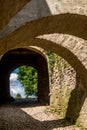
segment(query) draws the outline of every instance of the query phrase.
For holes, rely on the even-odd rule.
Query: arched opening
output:
[[[38,102],[46,103],[49,104],[49,78],[48,67],[46,59],[40,54],[31,50],[20,48],[21,49],[16,49],[9,51],[2,57],[1,62],[0,64],[2,69],[0,70],[2,75],[1,80],[2,81],[0,85],[1,85],[0,91],[3,93],[0,95],[2,102],[7,101],[8,101],[11,99],[10,90],[10,86],[9,88],[10,84],[9,81],[10,73],[16,68],[20,66],[24,66],[23,65],[34,67],[37,70],[38,74]],[[4,70],[6,71],[3,71]]]
[[[49,41],[52,39],[39,38],[40,35],[43,35],[43,38],[45,34],[64,34],[72,35],[83,39],[86,40],[87,36],[86,35],[86,29],[85,27],[87,22],[87,17],[83,15],[76,14],[72,14],[64,13],[65,14],[54,15],[56,16],[51,16],[36,20],[30,23],[30,22],[26,24],[22,27],[15,31],[9,35],[4,39],[0,40],[1,44],[1,54],[5,52],[6,52],[6,48],[8,50],[14,49],[20,47],[29,47],[29,45],[31,45],[41,47],[47,50],[51,50],[60,55],[66,59],[76,70],[77,71],[79,70],[78,67],[82,69],[79,69],[83,71],[83,72],[79,71],[80,74],[79,74],[84,81],[84,83],[86,87],[87,82],[87,78],[85,75],[85,81],[82,73],[85,72],[87,76],[86,68],[85,68],[87,63],[83,66],[82,60],[81,63],[79,63],[75,63],[79,65],[76,65],[72,62],[74,61],[71,61],[69,57],[72,57],[76,59],[76,62],[77,62],[78,58],[79,57],[73,54],[75,53],[71,54],[72,49],[70,50],[66,47],[61,47],[63,46],[55,42],[56,38],[55,39],[54,41]],[[62,50],[66,50],[63,53],[59,54],[60,52],[58,51],[62,49]],[[47,28],[43,28],[43,26],[47,26]],[[83,42],[81,45],[84,47]],[[66,55],[65,52],[66,51],[67,54]],[[74,56],[71,56],[72,54]],[[72,46],[71,43],[70,45]],[[65,56],[67,55],[67,57]],[[68,56],[69,54],[70,56]],[[25,34],[27,35],[24,35]],[[77,43],[76,44],[77,46]],[[85,61],[86,63],[86,60]],[[75,65],[72,65],[73,64]]]
[[[63,35],[66,34],[76,36],[85,40],[87,39],[87,32],[85,27],[87,26],[87,17],[82,15],[74,14],[59,14],[61,15],[57,15],[50,17],[45,18],[38,20],[37,20],[28,24],[28,23],[24,26],[19,29],[0,41],[1,43],[1,54],[2,54],[8,50],[14,49],[17,48],[28,47],[31,45],[41,47],[47,50],[53,51],[61,56],[67,61],[69,62],[72,67],[76,70],[78,76],[76,77],[80,77],[80,86],[75,89],[76,90],[72,92],[71,100],[72,100],[71,105],[68,110],[69,110],[69,115],[67,112],[67,117],[72,119],[72,116],[78,116],[80,111],[87,96],[87,54],[85,53],[87,49],[85,41],[78,44],[76,42],[73,44],[69,41],[67,42],[64,40],[58,43],[56,41],[58,38],[56,35],[54,40],[51,39],[53,34],[55,33],[57,34],[58,32],[61,36],[61,32]],[[49,38],[44,37],[45,33],[46,34],[52,34],[50,38],[47,36]],[[73,98],[72,97],[74,97],[74,101],[76,101],[76,103],[75,107],[72,107],[73,102]],[[76,107],[76,104],[77,106],[79,102],[79,108]],[[76,53],[78,50],[78,54],[76,56]],[[80,98],[76,100],[75,100],[76,98]],[[43,37],[40,37],[41,34]],[[47,25],[47,29],[46,27]],[[71,45],[75,45],[73,46]],[[72,114],[71,112],[72,110]],[[24,35],[25,34],[27,35]],[[68,44],[69,43],[71,44]]]
[[[10,75],[10,80],[9,78],[10,82],[10,95],[17,100],[22,99],[22,100],[25,99],[25,101],[29,101],[27,100],[34,101],[38,101],[38,74],[36,69],[32,67],[28,66],[19,66],[19,67],[13,70]]]

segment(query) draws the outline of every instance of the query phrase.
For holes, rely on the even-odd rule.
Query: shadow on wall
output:
[[[73,123],[74,124],[75,124],[80,115],[80,112],[85,100],[87,96],[87,92],[86,91],[82,89],[83,88],[83,85],[82,88],[81,87],[82,84],[81,83],[80,77],[77,75],[76,76],[76,85],[75,89],[71,92],[71,94],[68,104],[68,106],[66,114],[66,119]]]

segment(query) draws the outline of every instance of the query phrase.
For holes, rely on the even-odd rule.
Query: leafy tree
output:
[[[51,71],[52,71],[54,66],[55,60],[55,53],[51,52],[52,51],[47,51],[46,53],[49,59],[49,66]]]
[[[21,94],[17,93],[16,98],[17,99],[21,99]]]
[[[37,93],[37,80],[38,76],[37,78],[37,72],[35,68],[27,66],[21,66],[20,68],[19,66],[18,73],[18,80],[23,84],[25,92],[26,97],[27,97],[32,94],[35,93]]]

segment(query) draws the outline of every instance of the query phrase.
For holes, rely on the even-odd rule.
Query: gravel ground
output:
[[[53,114],[47,111],[47,106],[41,105],[37,103],[27,102],[15,102],[13,103],[0,106],[0,130],[79,130],[81,129],[74,127],[76,126],[69,125],[71,124],[63,119],[57,118],[59,117],[55,114]]]

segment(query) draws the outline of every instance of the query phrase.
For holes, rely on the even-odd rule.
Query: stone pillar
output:
[[[9,77],[6,64],[0,64],[0,103],[3,103],[8,101],[9,99],[10,101],[10,96],[9,83]]]
[[[42,103],[49,104],[49,77],[47,64],[44,58],[39,57],[38,62],[38,101]]]

